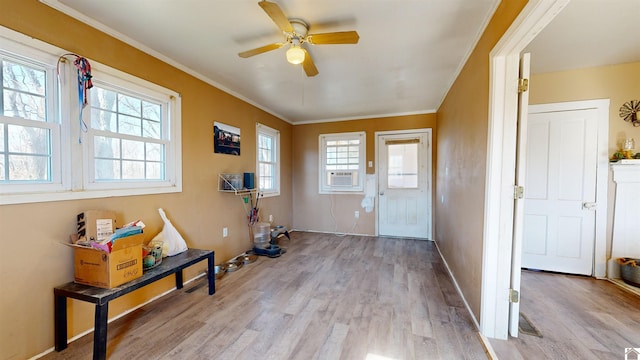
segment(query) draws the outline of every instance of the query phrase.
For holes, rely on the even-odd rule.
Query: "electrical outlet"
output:
[[[269,217],[269,222],[272,223],[273,223],[274,220],[273,215],[270,214]]]
[[[356,210],[354,213],[355,219],[358,219],[359,217],[359,211]]]
[[[228,229],[227,227],[223,227],[222,232],[222,234],[223,238],[228,236]]]

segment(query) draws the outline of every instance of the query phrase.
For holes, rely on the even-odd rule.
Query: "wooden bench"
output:
[[[78,284],[71,282],[54,288],[55,310],[55,350],[59,352],[67,348],[67,297],[96,304],[95,305],[94,338],[93,355],[94,360],[101,360],[106,359],[107,325],[108,319],[108,305],[110,301],[170,275],[175,274],[176,288],[181,289],[183,285],[183,269],[206,259],[208,263],[208,276],[209,295],[213,295],[215,291],[214,250],[189,249],[182,253],[174,256],[163,258],[163,262],[154,268],[148,270],[139,278],[111,289],[106,289]]]

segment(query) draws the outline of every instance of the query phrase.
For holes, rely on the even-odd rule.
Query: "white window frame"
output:
[[[280,194],[280,180],[281,176],[280,169],[280,132],[277,130],[263,124],[257,123],[256,126],[256,174],[255,183],[257,189],[262,193],[264,197],[279,196]],[[274,167],[274,179],[273,177],[274,184],[272,189],[260,189],[260,171],[259,140],[260,135],[271,137],[274,141],[274,153],[275,162],[273,163]]]
[[[170,90],[89,59],[92,67],[93,82],[103,81],[138,94],[158,100],[158,97],[167,104],[167,124],[163,131],[168,141],[165,152],[165,181],[141,181],[137,182],[125,181],[103,183],[91,182],[93,170],[89,165],[93,150],[91,129],[86,133],[82,132],[79,122],[79,115],[76,68],[71,61],[61,62],[59,68],[57,101],[60,105],[55,112],[59,120],[54,135],[59,139],[53,148],[54,160],[59,159],[59,165],[53,176],[54,182],[45,184],[3,184],[0,188],[0,205],[69,200],[182,192],[181,101],[179,94]],[[59,56],[68,53],[67,51],[0,26],[0,49],[43,64],[55,71]],[[90,124],[90,107],[88,104],[82,112],[85,123]]]
[[[165,166],[165,180],[113,181],[96,181],[95,176],[94,147],[94,137],[99,136],[107,136],[121,139],[144,140],[144,138],[136,137],[99,130],[91,128],[91,109],[89,104],[83,112],[83,118],[88,128],[87,132],[84,136],[86,145],[83,149],[84,188],[88,190],[123,190],[128,191],[140,189],[171,187],[174,182],[174,176],[172,170],[174,166],[170,154],[176,152],[172,147],[172,120],[177,116],[173,110],[178,99],[177,94],[156,85],[104,66],[99,65],[91,67],[94,79],[94,85],[120,93],[162,104],[162,115],[163,119],[162,124],[162,139],[153,142],[164,144],[166,153]]]
[[[318,176],[319,190],[319,194],[327,194],[362,193],[364,190],[364,181],[366,174],[366,168],[365,164],[366,158],[366,132],[360,132],[339,133],[329,134],[323,134],[319,135],[319,172]],[[359,140],[358,169],[348,171],[356,171],[358,177],[357,184],[350,186],[332,186],[328,184],[327,177],[327,172],[332,170],[327,170],[327,142],[332,141],[339,141],[342,140]]]

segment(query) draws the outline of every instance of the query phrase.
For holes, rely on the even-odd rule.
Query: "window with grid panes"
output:
[[[0,73],[1,77],[0,100],[0,204],[9,204],[179,192],[181,188],[181,101],[177,93],[91,60],[94,87],[87,91],[88,105],[79,106],[77,75],[73,61],[59,61],[60,55],[69,52],[0,26]]]
[[[280,194],[280,179],[279,154],[280,138],[279,131],[262,124],[257,124],[257,170],[256,174],[257,180],[257,186],[260,192],[264,194],[263,196],[274,196]]]
[[[365,132],[355,132],[353,133],[327,134],[320,135],[319,140],[320,149],[319,170],[319,189],[320,193],[362,192],[365,173]]]

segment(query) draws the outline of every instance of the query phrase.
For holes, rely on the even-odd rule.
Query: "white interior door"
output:
[[[596,227],[596,180],[598,141],[597,130],[598,122],[596,109],[586,109],[584,110],[543,112],[529,114],[525,188],[524,225],[522,256],[522,267],[558,272],[589,275],[593,273],[594,246]]]
[[[527,133],[529,98],[528,85],[525,90],[519,91],[518,98],[518,120],[517,131],[516,162],[515,185],[517,189],[525,184],[526,157],[527,145]],[[513,241],[512,254],[510,288],[519,294],[521,285],[521,273],[520,269],[522,241]],[[514,208],[513,235],[513,239],[521,239],[523,230],[523,217],[524,203],[516,189]],[[509,308],[509,334],[514,337],[518,337],[519,329],[519,298],[518,301],[511,301]],[[521,55],[519,67],[519,79],[530,79],[530,53],[525,53]]]
[[[406,132],[386,132],[377,134],[378,168],[378,234],[384,236],[397,236],[427,239],[431,239],[431,155],[431,132],[427,130]]]

